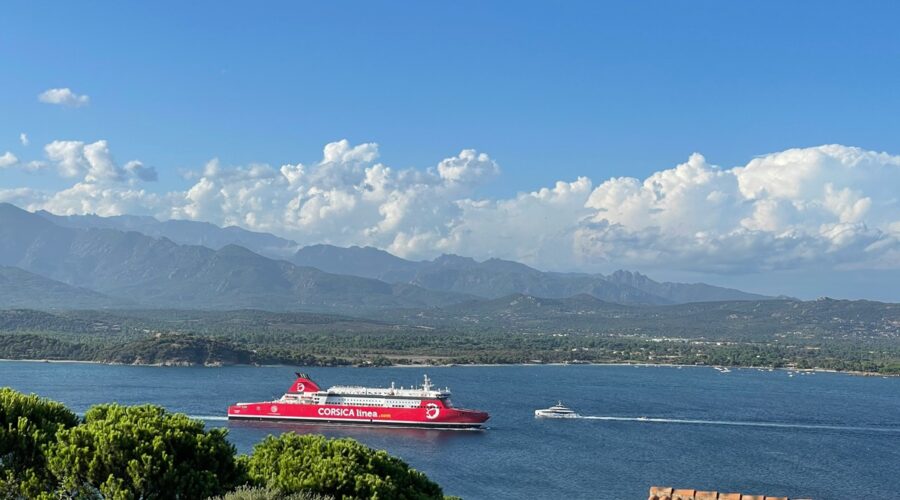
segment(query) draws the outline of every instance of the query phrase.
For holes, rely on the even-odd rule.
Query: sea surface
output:
[[[730,374],[699,367],[563,366],[503,366],[419,368],[311,368],[307,370],[320,385],[353,384],[377,386],[418,384],[426,371],[437,386],[450,386],[456,406],[487,410],[492,416],[487,431],[450,431],[232,422],[223,419],[228,404],[238,401],[256,401],[280,397],[295,378],[292,367],[169,368],[62,363],[0,362],[0,385],[62,401],[79,413],[96,403],[115,401],[124,404],[152,403],[204,419],[209,426],[225,426],[239,450],[246,453],[266,435],[291,431],[351,437],[400,457],[442,485],[446,493],[468,498],[535,498],[644,499],[651,484],[816,499],[897,498],[897,480],[900,475],[900,378],[862,377],[828,373],[790,375],[787,371],[733,370]],[[533,410],[553,405],[560,400],[588,418],[568,420],[535,420]]]

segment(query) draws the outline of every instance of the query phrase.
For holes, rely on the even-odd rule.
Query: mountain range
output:
[[[607,276],[596,274],[543,272],[517,262],[495,259],[478,262],[471,258],[454,255],[443,255],[431,261],[409,261],[372,247],[354,247],[344,248],[327,245],[314,245],[301,248],[289,259],[295,264],[313,267],[331,272],[342,272],[394,283],[406,283],[433,290],[463,293],[486,298],[498,298],[517,293],[546,298],[563,298],[586,294],[610,302],[634,305],[657,305],[728,300],[761,300],[773,298],[728,288],[718,287],[705,284],[659,283],[639,273],[620,270]]]
[[[127,301],[114,299],[110,297],[88,289],[73,286],[32,273],[16,267],[0,266],[0,309],[32,308],[39,304],[44,308],[53,309],[102,309],[116,307],[135,306]]]
[[[295,242],[269,234],[193,221],[159,221],[151,217],[57,216],[44,211],[32,213],[9,204],[0,204],[0,261],[6,285],[0,284],[0,304],[50,308],[74,304],[94,304],[98,307],[164,307],[210,309],[256,308],[279,311],[326,311],[350,313],[378,310],[441,307],[520,294],[551,299],[585,296],[611,303],[642,306],[730,300],[763,300],[772,298],[707,284],[659,283],[637,272],[618,271],[610,275],[544,272],[516,262],[492,258],[483,262],[455,255],[444,255],[429,261],[410,261],[372,247],[300,246]]]
[[[166,238],[154,238],[137,232],[98,228],[75,228],[58,225],[43,217],[3,203],[0,207],[0,265],[11,266],[72,286],[82,287],[146,307],[213,309],[258,308],[272,310],[294,310],[351,311],[403,307],[433,307],[466,300],[468,296],[424,289],[411,285],[387,283],[371,279],[326,273],[314,268],[296,266],[286,261],[267,258],[240,246],[229,244],[217,250],[197,245],[179,245]],[[48,281],[47,286],[59,286]]]
[[[94,215],[78,215],[60,216],[40,209],[36,214],[60,226],[76,228],[112,229],[122,231],[132,231],[156,238],[166,238],[178,244],[203,246],[217,250],[229,245],[242,246],[256,253],[274,258],[283,258],[291,255],[301,246],[295,242],[268,233],[254,232],[236,226],[220,227],[210,223],[184,220],[173,220],[161,221],[149,216],[140,216],[124,215],[105,217]]]

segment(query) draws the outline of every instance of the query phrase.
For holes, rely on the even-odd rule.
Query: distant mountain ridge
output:
[[[290,259],[294,264],[314,267],[329,272],[357,275],[393,283],[409,283],[428,289],[469,294],[492,299],[514,294],[523,294],[546,298],[563,298],[586,294],[608,302],[636,305],[658,305],[729,300],[764,300],[775,298],[701,283],[692,284],[657,282],[642,274],[629,271],[618,271],[608,276],[596,274],[544,272],[517,262],[495,259],[479,262],[471,258],[454,255],[443,255],[431,261],[409,261],[372,247],[353,247],[345,248],[321,244],[301,248]]]
[[[160,221],[153,217],[125,215],[106,217],[94,215],[80,215],[60,216],[40,209],[34,213],[60,226],[85,229],[111,229],[123,231],[132,231],[156,238],[164,237],[178,244],[203,246],[218,250],[228,245],[239,245],[265,256],[273,258],[281,258],[288,257],[300,247],[296,242],[267,233],[256,232],[233,226],[221,227],[205,222],[182,220],[172,220]]]
[[[479,262],[471,258],[454,255],[443,255],[429,261],[411,261],[373,247],[340,247],[324,244],[313,245],[300,248],[296,242],[269,234],[250,231],[235,227],[222,228],[205,222],[178,220],[161,221],[147,216],[128,216],[102,217],[93,215],[60,216],[43,211],[32,214],[56,225],[70,229],[130,231],[185,246],[200,246],[221,251],[232,245],[243,247],[269,259],[284,259],[301,268],[313,268],[325,273],[376,280],[397,286],[416,287],[405,290],[425,289],[434,292],[467,295],[490,299],[519,294],[548,298],[563,298],[586,294],[608,302],[632,305],[659,305],[728,300],[763,300],[775,298],[697,282],[693,284],[657,282],[640,273],[621,270],[607,276],[599,274],[544,272],[517,262],[495,259]],[[59,275],[61,282],[76,283],[85,278]]]
[[[113,298],[85,288],[76,287],[35,274],[16,267],[0,266],[0,308],[6,309],[33,308],[38,305],[43,308],[58,309],[101,309],[115,307],[133,306],[133,303]]]
[[[611,282],[630,286],[654,295],[664,297],[676,304],[696,302],[757,300],[776,299],[774,297],[751,293],[731,288],[715,286],[702,283],[688,283],[657,282],[638,272],[619,270],[605,277]]]
[[[287,259],[298,265],[313,267],[330,272],[352,275],[391,282],[408,282],[414,277],[417,270],[425,266],[427,262],[419,262],[403,259],[383,250],[372,247],[365,247],[353,246],[344,248],[326,244],[317,244],[300,248]]]
[[[82,287],[136,303],[141,306],[207,309],[228,309],[255,308],[278,311],[310,310],[352,312],[386,308],[429,307],[445,305],[470,299],[467,295],[427,290],[408,284],[391,284],[376,280],[351,276],[330,274],[319,270],[265,257],[237,245],[227,245],[218,250],[201,246],[179,245],[166,238],[154,238],[139,233],[107,229],[62,227],[41,216],[20,209],[10,204],[0,204],[0,265],[14,266],[72,286]]]

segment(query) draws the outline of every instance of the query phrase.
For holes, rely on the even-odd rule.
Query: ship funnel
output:
[[[288,391],[290,393],[317,392],[320,390],[319,386],[314,382],[312,380],[306,373],[296,373],[297,378]]]

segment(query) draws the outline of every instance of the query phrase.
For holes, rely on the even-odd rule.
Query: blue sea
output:
[[[703,367],[599,366],[499,366],[420,368],[306,368],[321,385],[352,384],[379,386],[417,384],[426,372],[438,386],[452,388],[454,405],[488,411],[492,416],[485,431],[449,431],[227,422],[222,419],[229,403],[279,398],[295,378],[291,367],[170,368],[58,363],[0,362],[0,385],[58,400],[81,413],[93,404],[112,401],[124,404],[153,403],[206,420],[208,426],[225,426],[239,450],[246,453],[266,435],[292,431],[353,438],[400,457],[442,485],[446,493],[469,499],[517,498],[643,499],[652,485],[821,499],[896,498],[900,467],[900,378],[862,377],[829,373],[790,375],[787,371],[734,370],[727,374]],[[536,420],[532,411],[555,404],[560,399],[586,418],[567,420]]]

